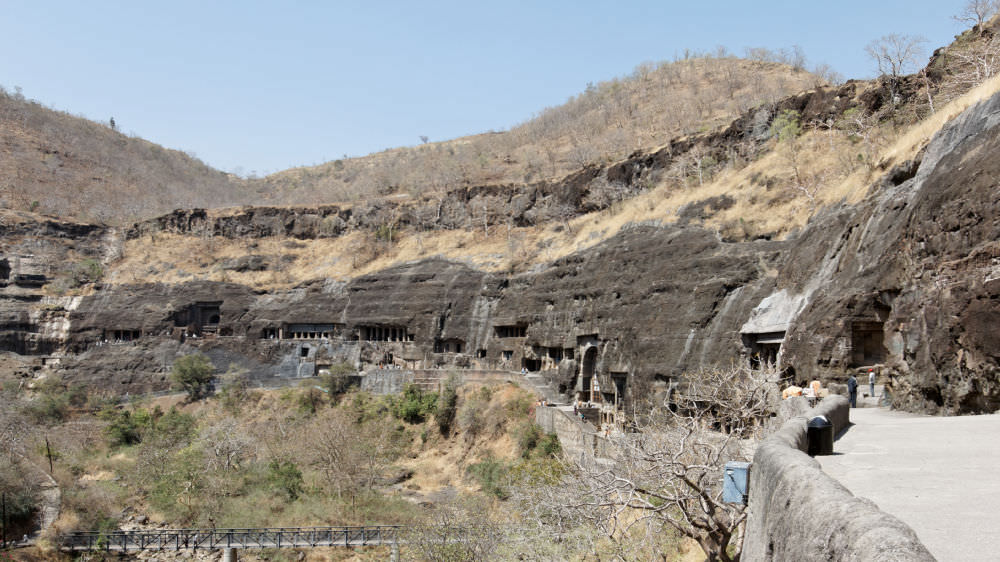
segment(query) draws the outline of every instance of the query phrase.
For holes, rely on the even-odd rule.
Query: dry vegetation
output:
[[[120,407],[115,400],[52,380],[36,381],[29,388],[7,380],[0,395],[0,443],[6,453],[0,461],[3,476],[32,473],[47,465],[43,435],[49,440],[54,457],[53,474],[62,490],[62,514],[47,535],[74,530],[149,527],[232,527],[369,524],[427,524],[441,518],[479,526],[500,527],[497,516],[508,522],[518,518],[506,500],[516,479],[548,470],[559,450],[558,441],[543,434],[533,421],[534,395],[512,384],[464,385],[450,378],[440,393],[421,392],[412,388],[397,396],[375,396],[360,392],[326,393],[319,390],[320,380],[307,380],[301,387],[267,391],[248,388],[243,373],[234,371],[224,374],[218,394],[190,403],[177,396],[137,400]],[[24,494],[26,505],[40,501],[34,488],[0,478],[4,492]],[[28,460],[13,471],[9,451]],[[330,379],[322,382],[326,390],[340,389]]]
[[[640,64],[629,76],[589,86],[586,91],[569,99],[565,104],[541,111],[531,119],[504,132],[494,132],[409,148],[393,149],[365,157],[339,160],[312,167],[292,169],[269,176],[266,180],[281,187],[275,201],[292,204],[311,204],[334,200],[345,201],[400,192],[413,195],[471,185],[525,183],[561,177],[590,164],[616,161],[636,150],[656,146],[672,138],[716,128],[757,105],[770,104],[790,94],[825,83],[824,79],[803,69],[804,59],[801,54],[776,53],[763,49],[751,49],[747,59],[736,58],[725,51],[667,62]]]
[[[400,229],[388,240],[364,229],[335,239],[304,241],[277,238],[235,241],[226,239],[159,234],[127,242],[123,260],[111,267],[109,280],[116,283],[202,279],[239,282],[263,288],[280,288],[319,278],[347,279],[406,261],[438,256],[462,261],[480,269],[499,272],[523,270],[599,243],[633,223],[698,223],[718,230],[724,239],[784,238],[804,226],[813,215],[832,205],[859,202],[891,167],[915,157],[939,128],[970,105],[996,92],[1000,57],[995,57],[997,18],[957,37],[953,44],[936,52],[928,67],[911,76],[860,83],[856,96],[877,110],[854,109],[822,122],[796,114],[778,115],[765,104],[752,113],[766,117],[760,125],[763,140],[731,152],[736,156],[719,161],[701,145],[675,157],[667,169],[656,170],[653,183],[600,211],[529,227],[497,224],[490,228],[428,231]],[[742,108],[739,87],[723,105],[700,114],[707,119],[682,123],[669,111],[657,122],[645,104],[676,83],[671,78],[688,73],[687,78],[725,75],[726,68],[746,79],[749,68],[782,70],[776,63],[715,57],[642,67],[629,78],[598,85],[561,107],[547,110],[535,119],[507,132],[379,154],[363,159],[288,172],[314,175],[316,182],[345,177],[366,168],[372,173],[393,169],[430,188],[448,186],[421,175],[435,166],[423,165],[447,150],[491,155],[502,175],[478,180],[516,181],[502,176],[541,152],[514,141],[537,137],[544,131],[569,151],[571,124],[590,123],[594,146],[610,147],[622,106],[614,101],[613,92],[628,92],[632,96],[637,123],[656,121],[659,134],[677,134],[727,123],[727,112]],[[252,254],[268,256],[272,265],[267,271],[239,273],[222,268],[225,260]],[[566,154],[556,159],[566,172],[577,167]],[[509,144],[507,149],[488,151],[475,143]],[[601,154],[600,158],[634,147],[619,146]],[[904,94],[902,101],[884,101],[895,91]],[[383,166],[385,159],[400,158],[398,165]],[[506,158],[513,151],[524,150],[522,156]],[[390,197],[405,205],[399,194]]]
[[[104,124],[47,108],[16,91],[12,94],[0,88],[0,204],[6,208],[33,211],[89,222],[125,224],[181,208],[213,208],[242,205],[317,204],[380,197],[396,192],[414,194],[484,183],[527,182],[564,175],[587,164],[617,159],[638,148],[657,144],[669,138],[715,126],[757,104],[768,103],[818,82],[814,75],[778,62],[790,56],[755,49],[754,60],[741,60],[724,53],[668,63],[640,65],[631,76],[592,86],[562,106],[547,109],[507,132],[489,133],[407,149],[396,149],[365,157],[333,161],[316,167],[294,169],[265,178],[244,179],[212,169],[192,155],[164,148]]]
[[[970,106],[1000,90],[1000,78],[994,77],[947,103],[940,102],[932,115],[926,105],[919,111],[927,117],[912,124],[852,112],[833,123],[798,123],[799,131],[783,140],[776,135],[753,160],[694,170],[682,159],[653,188],[604,210],[568,220],[530,228],[511,227],[488,230],[398,231],[390,244],[370,232],[356,231],[338,238],[302,241],[277,237],[249,240],[159,234],[128,241],[123,259],[112,268],[107,278],[111,283],[176,282],[198,279],[238,282],[258,287],[280,288],[319,278],[345,280],[407,261],[436,256],[459,260],[488,271],[519,271],[595,245],[630,224],[647,222],[702,224],[718,230],[725,239],[782,238],[803,227],[816,212],[831,205],[857,202],[868,194],[878,178],[894,166],[914,157],[944,124]],[[238,273],[220,267],[226,260],[250,254],[269,256],[274,267],[266,271]]]
[[[246,182],[213,169],[192,156],[154,144],[137,137],[123,134],[106,125],[47,108],[36,102],[28,100],[18,91],[10,93],[0,88],[0,205],[11,209],[35,211],[84,221],[120,223],[186,206],[239,204],[254,196]]]

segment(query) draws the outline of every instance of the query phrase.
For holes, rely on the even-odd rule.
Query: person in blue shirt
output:
[[[855,408],[856,407],[857,393],[858,382],[852,373],[848,379],[847,384],[849,395],[850,407]]]

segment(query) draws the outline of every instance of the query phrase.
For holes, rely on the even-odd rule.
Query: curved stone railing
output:
[[[827,560],[906,561],[930,561],[934,558],[905,523],[882,511],[870,500],[856,497],[841,484],[823,472],[819,464],[805,453],[807,446],[807,417],[796,417],[789,420],[774,434],[762,442],[755,453],[750,474],[748,519],[742,557],[743,561]],[[809,417],[824,415],[833,425],[836,434],[849,425],[849,404],[843,396],[833,396],[825,399],[808,413]]]

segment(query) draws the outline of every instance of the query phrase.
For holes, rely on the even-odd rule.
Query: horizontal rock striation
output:
[[[919,157],[888,172],[863,202],[824,210],[790,240],[728,241],[712,230],[683,221],[672,225],[632,224],[600,244],[517,275],[488,274],[455,261],[432,259],[400,265],[343,283],[320,279],[289,290],[265,292],[237,284],[202,282],[108,286],[87,282],[89,260],[112,261],[121,242],[116,231],[25,216],[5,215],[0,264],[0,349],[24,355],[59,355],[62,374],[118,389],[161,385],[175,355],[197,349],[209,350],[221,371],[233,362],[264,376],[306,376],[342,360],[361,366],[396,365],[416,369],[446,367],[533,371],[563,396],[624,402],[666,391],[688,371],[741,361],[775,362],[797,381],[841,381],[850,372],[875,368],[899,408],[956,413],[1000,410],[1000,231],[1000,99],[999,95],[970,109],[942,130]],[[350,229],[405,225],[460,229],[484,218],[469,209],[486,209],[486,220],[534,224],[541,209],[587,209],[597,177],[639,186],[648,172],[669,165],[672,152],[691,148],[680,144],[606,168],[587,169],[557,184],[468,187],[443,198],[403,206],[390,200],[345,207],[245,208],[235,212],[179,211],[132,228],[129,237],[171,232],[240,238],[286,236],[306,239],[339,235]],[[852,85],[786,99],[791,108],[822,115],[859,102]],[[94,290],[63,303],[40,288],[56,279],[80,279]],[[709,144],[753,135],[753,118],[723,132],[697,138]],[[219,264],[224,269],[253,271],[268,267],[269,256],[250,255]]]

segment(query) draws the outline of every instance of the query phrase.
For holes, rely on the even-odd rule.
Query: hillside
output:
[[[713,126],[754,105],[770,102],[818,81],[816,76],[767,59],[766,52],[753,61],[728,57],[708,57],[641,67],[630,77],[594,86],[560,107],[550,108],[508,132],[483,134],[409,149],[396,149],[365,157],[334,161],[314,168],[297,168],[265,178],[244,179],[215,170],[190,155],[165,148],[97,123],[46,107],[19,94],[0,91],[0,179],[0,206],[16,210],[29,210],[81,221],[120,225],[183,208],[253,205],[321,204],[376,198],[393,193],[417,194],[479,184],[525,182],[566,175],[582,166],[617,159],[639,148],[658,145],[673,136]]]
[[[722,68],[791,72],[773,63],[716,58],[679,61],[593,90],[508,132],[427,145],[282,174],[257,182],[217,176],[239,188],[228,195],[299,205],[187,208],[119,226],[85,224],[19,209],[0,210],[0,439],[36,463],[42,462],[42,437],[50,434],[58,455],[55,476],[70,492],[61,529],[127,525],[303,525],[315,522],[425,522],[491,524],[478,515],[500,517],[508,529],[537,518],[529,551],[536,558],[611,557],[645,559],[676,555],[677,543],[660,522],[631,536],[632,512],[570,514],[562,509],[591,491],[550,478],[566,468],[551,457],[556,445],[531,423],[532,392],[559,406],[534,419],[562,436],[562,450],[598,455],[611,437],[632,443],[647,412],[685,412],[685,398],[706,406],[699,387],[743,400],[730,384],[751,380],[740,372],[767,373],[769,387],[818,380],[835,394],[849,375],[873,372],[894,408],[939,415],[1000,412],[1000,198],[1000,43],[997,18],[941,47],[917,73],[812,87],[751,105],[751,91],[738,88],[688,121],[664,117],[654,139],[621,120],[629,142],[616,145],[615,92],[641,97],[642,86],[673,87],[668,72],[690,72],[692,92],[708,91],[704,75]],[[147,394],[167,390],[188,357],[197,357],[205,377],[179,412]],[[592,123],[594,157],[574,161],[573,131],[544,123]],[[548,482],[517,497],[501,499],[515,475]],[[49,142],[24,130],[9,140],[23,155]],[[762,412],[735,418],[761,429],[772,412]],[[568,494],[557,504],[537,501],[545,487]],[[463,494],[474,500],[454,512],[436,509]],[[175,169],[202,170],[183,155],[169,154]],[[153,155],[156,149],[132,138],[130,155]],[[361,393],[335,398],[353,383],[383,396]],[[544,145],[527,132],[532,126],[548,130]],[[552,162],[527,163],[552,146]],[[447,155],[463,165],[433,168]],[[120,139],[105,127],[94,138]],[[120,407],[122,395],[146,397]],[[494,141],[511,149],[482,152]],[[7,489],[26,479],[0,481]]]
[[[884,81],[852,81],[841,86],[816,88],[753,110],[714,130],[672,139],[671,143],[556,179],[527,184],[482,185],[408,196],[393,196],[341,206],[232,209],[183,211],[135,225],[128,234],[123,258],[106,279],[112,283],[177,282],[193,279],[240,282],[258,287],[285,288],[319,278],[346,280],[416,259],[444,256],[490,272],[524,272],[601,243],[633,223],[709,227],[726,241],[783,240],[801,230],[817,214],[840,205],[858,203],[879,186],[881,177],[907,176],[933,132],[964,109],[993,92],[991,85],[966,94],[969,88],[941,74],[929,92],[936,105],[932,111],[925,82],[916,75],[902,80],[902,102],[888,107],[883,100],[890,94]],[[249,254],[257,260],[251,269],[238,261]],[[931,63],[940,66],[944,50]]]
[[[126,135],[104,124],[50,109],[17,93],[10,93],[0,90],[0,206],[16,210],[28,210],[82,221],[117,224],[166,212],[179,207],[206,205],[238,205],[255,196],[245,181],[213,169],[185,153],[167,149],[137,137]]]
[[[715,129],[754,107],[773,104],[791,94],[825,83],[824,79],[804,70],[784,55],[761,49],[751,51],[752,59],[741,59],[724,52],[674,61],[642,64],[626,77],[592,85],[560,106],[547,108],[508,131],[486,133],[442,142],[430,142],[416,147],[392,149],[365,157],[338,160],[317,166],[292,169],[269,176],[266,181],[280,188],[273,198],[276,204],[304,204],[361,199],[397,193],[413,196],[475,185],[528,183],[557,179],[590,165],[600,165],[620,160],[635,151],[659,146],[670,139]]]

